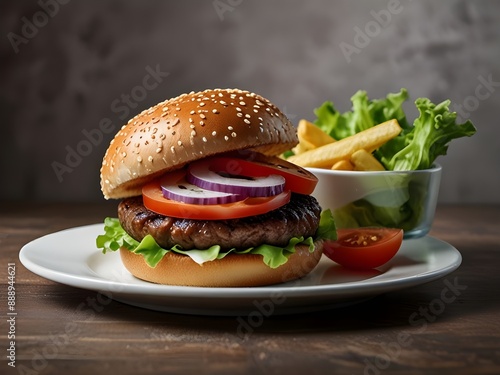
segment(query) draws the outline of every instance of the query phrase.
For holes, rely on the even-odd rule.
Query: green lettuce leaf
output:
[[[290,239],[289,243],[284,248],[265,244],[255,247],[241,250],[233,249],[223,251],[217,244],[207,249],[197,250],[199,249],[184,250],[180,246],[176,245],[169,249],[164,249],[158,245],[152,236],[147,234],[140,243],[128,235],[121,226],[117,218],[106,218],[104,224],[104,234],[99,235],[96,240],[96,245],[104,254],[108,251],[115,251],[123,247],[134,253],[142,255],[149,266],[153,268],[160,262],[164,255],[171,251],[180,254],[188,256],[199,264],[210,261],[223,258],[230,253],[241,254],[258,254],[262,256],[265,264],[272,268],[276,268],[286,263],[290,255],[294,253],[296,244],[304,244],[308,246],[311,253],[315,250],[314,241],[320,239],[336,239],[336,231],[333,216],[329,210],[322,212],[319,227],[315,238],[310,237],[306,238],[302,237],[294,238]]]
[[[334,241],[337,240],[337,234],[335,222],[334,217],[330,209],[327,209],[321,212],[319,227],[315,236],[320,239],[330,240]]]
[[[388,170],[400,170],[398,171],[426,169],[430,168],[438,156],[442,155],[446,155],[449,143],[454,139],[475,134],[476,130],[472,122],[468,120],[462,124],[456,124],[457,113],[449,111],[450,100],[446,100],[438,104],[434,104],[428,98],[419,98],[414,102],[420,114],[418,118],[415,120],[412,128],[404,132],[393,141],[389,141],[376,152],[380,160]]]
[[[106,251],[117,251],[120,247],[124,247],[128,249],[132,248],[137,247],[139,243],[125,232],[116,218],[111,218],[107,217],[104,222],[104,227],[105,233],[97,237],[96,242],[97,247],[102,249],[103,253],[106,253]]]
[[[137,246],[132,246],[132,249],[128,248],[137,254],[141,254],[145,259],[147,263],[153,267],[157,265],[168,251],[164,249],[159,246],[151,235],[147,235]]]

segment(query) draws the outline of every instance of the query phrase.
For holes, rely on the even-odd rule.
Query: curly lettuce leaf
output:
[[[290,255],[294,253],[296,244],[304,244],[308,246],[311,253],[315,250],[314,241],[320,239],[336,239],[336,231],[333,216],[329,210],[322,212],[319,227],[315,238],[296,237],[291,239],[285,247],[279,247],[266,244],[251,248],[241,250],[233,249],[224,251],[217,244],[207,249],[198,249],[184,250],[180,246],[176,245],[169,249],[165,249],[158,245],[152,236],[147,234],[140,243],[128,235],[121,226],[117,218],[106,218],[104,224],[104,234],[99,235],[96,240],[96,245],[104,254],[108,251],[115,251],[123,247],[134,253],[142,255],[149,266],[153,268],[160,262],[164,255],[171,251],[180,254],[188,256],[194,261],[200,265],[206,262],[224,258],[227,255],[231,253],[240,254],[260,254],[263,258],[263,262],[271,268],[276,268],[286,263]]]
[[[105,233],[97,237],[96,242],[97,247],[102,249],[103,253],[106,253],[108,251],[117,251],[120,247],[124,247],[128,249],[137,247],[139,243],[125,232],[121,226],[118,219],[107,217],[104,222],[104,229]]]
[[[420,114],[414,122],[413,126],[410,131],[403,132],[399,138],[394,141],[390,141],[376,152],[382,163],[389,170],[396,170],[400,171],[426,169],[430,168],[438,156],[442,155],[446,155],[449,143],[454,139],[467,136],[472,136],[477,131],[470,120],[462,124],[456,124],[457,113],[449,111],[450,100],[446,100],[438,104],[434,104],[428,98],[419,98],[414,102]]]

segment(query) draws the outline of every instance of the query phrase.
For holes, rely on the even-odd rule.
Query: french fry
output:
[[[359,171],[381,171],[385,170],[384,166],[370,153],[363,149],[361,149],[356,151],[351,155],[350,160],[354,167],[354,170]]]
[[[303,145],[303,149],[310,150],[331,143],[336,140],[330,136],[314,124],[302,118],[299,123],[297,129],[297,133],[299,140],[299,144]]]
[[[299,142],[292,150],[295,155],[304,153],[305,152],[311,149],[312,148],[307,148],[307,146],[303,142],[299,140]]]
[[[365,149],[369,154],[389,140],[397,136],[402,130],[397,120],[393,119],[370,128],[338,141],[310,150],[298,155],[291,156],[288,160],[293,163],[303,167],[329,168],[338,161],[344,159],[348,159],[356,150]]]
[[[354,165],[348,160],[344,159],[337,162],[333,165],[331,169],[334,170],[354,170]]]

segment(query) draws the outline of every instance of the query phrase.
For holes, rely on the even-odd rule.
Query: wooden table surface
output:
[[[239,321],[234,317],[192,316],[151,311],[113,301],[100,300],[95,292],[59,284],[40,277],[25,269],[18,258],[20,247],[37,237],[66,228],[101,222],[106,215],[116,216],[116,203],[101,204],[16,205],[11,203],[0,205],[0,249],[2,289],[1,299],[2,323],[0,339],[3,359],[0,363],[0,374],[182,374],[258,374],[421,374],[500,374],[500,206],[473,205],[439,206],[431,235],[455,246],[464,258],[459,269],[441,279],[423,285],[381,295],[350,307],[297,315],[269,316],[244,339],[237,332]],[[8,266],[15,263],[16,318],[8,314]],[[10,354],[11,340],[15,347],[15,358],[4,358]],[[450,284],[454,285],[456,298],[449,294]],[[15,368],[8,366],[15,359]],[[9,340],[9,333],[16,335]]]

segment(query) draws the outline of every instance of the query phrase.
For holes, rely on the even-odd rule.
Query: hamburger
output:
[[[333,228],[332,214],[322,213],[317,200],[310,195],[317,183],[316,177],[305,169],[285,161],[278,156],[298,144],[296,129],[282,112],[268,100],[251,92],[234,89],[215,89],[184,94],[157,104],[134,117],[117,132],[104,156],[100,173],[102,193],[106,199],[119,199],[117,218],[105,218],[104,233],[97,238],[97,247],[104,251],[119,251],[124,266],[134,277],[154,283],[185,286],[228,287],[258,286],[280,283],[303,277],[312,271],[320,260],[323,240]]]

